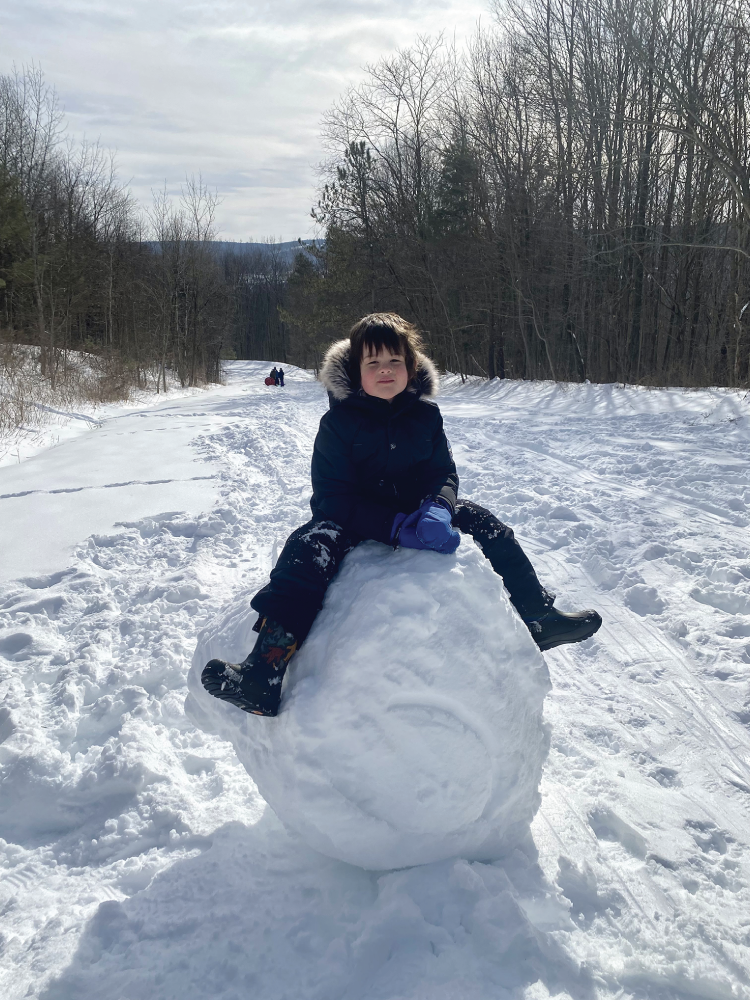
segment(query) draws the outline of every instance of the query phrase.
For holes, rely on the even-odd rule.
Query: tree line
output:
[[[667,384],[748,386],[750,350],[750,7],[742,0],[493,0],[493,22],[461,53],[443,41],[426,38],[368,68],[366,79],[336,102],[324,121],[330,156],[315,215],[327,234],[326,253],[318,269],[300,263],[289,284],[285,317],[313,353],[365,310],[396,309],[419,323],[438,362],[447,369],[475,375]]]
[[[157,191],[149,208],[143,212],[117,178],[112,157],[96,144],[74,144],[66,139],[64,118],[55,93],[36,67],[0,77],[0,342],[36,346],[38,363],[52,389],[66,374],[72,350],[108,359],[107,377],[122,386],[147,384],[166,390],[169,375],[187,386],[220,379],[221,355],[287,360],[285,328],[279,314],[288,267],[272,247],[243,253],[217,252],[215,216],[219,198],[199,179],[188,179],[176,199]]]
[[[461,52],[441,39],[425,38],[368,68],[364,80],[344,94],[324,118],[324,137],[329,153],[313,215],[326,239],[290,263],[272,247],[262,253],[217,252],[215,219],[218,199],[200,180],[187,180],[178,199],[157,192],[149,209],[141,212],[117,179],[111,159],[97,145],[67,143],[56,98],[36,69],[0,78],[0,338],[38,345],[41,365],[53,381],[72,348],[113,355],[128,378],[167,384],[167,371],[186,385],[219,378],[221,356],[266,359],[316,368],[326,346],[366,311],[396,310],[418,323],[437,362],[447,370],[488,377],[541,378],[664,384],[748,386],[750,378],[750,9],[745,0],[491,0],[493,19]]]

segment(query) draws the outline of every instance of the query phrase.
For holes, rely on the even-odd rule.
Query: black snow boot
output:
[[[594,610],[589,610],[567,614],[558,610],[553,605],[540,617],[524,621],[540,650],[545,651],[562,644],[580,642],[592,636],[602,625],[602,617]]]
[[[281,695],[282,681],[290,660],[297,649],[297,640],[279,624],[264,618],[259,621],[259,636],[252,651],[242,663],[234,664],[216,659],[209,661],[202,672],[201,681],[208,692],[218,698],[224,700],[249,713],[272,717],[277,715]]]

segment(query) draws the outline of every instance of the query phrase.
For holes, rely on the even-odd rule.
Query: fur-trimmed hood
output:
[[[359,391],[359,387],[352,384],[350,373],[350,339],[343,339],[331,345],[326,354],[318,378],[334,400],[341,401],[354,395]],[[433,397],[438,393],[439,377],[433,362],[422,353],[417,352],[417,369],[406,390],[420,397]]]

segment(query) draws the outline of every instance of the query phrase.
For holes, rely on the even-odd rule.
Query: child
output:
[[[205,666],[201,681],[209,693],[253,714],[276,716],[280,700],[282,679],[289,661],[309,633],[329,585],[346,554],[367,538],[387,544],[450,554],[460,545],[460,532],[471,534],[503,581],[514,605],[541,650],[588,638],[600,628],[602,618],[593,609],[568,615],[554,608],[554,595],[544,589],[510,528],[481,506],[458,497],[458,478],[439,409],[430,397],[437,391],[437,373],[425,354],[416,328],[396,314],[382,312],[364,317],[351,329],[350,339],[337,342],[329,349],[319,376],[329,393],[330,409],[321,419],[312,457],[312,519],[290,535],[266,586],[250,602],[259,615],[255,628],[260,633],[252,651],[240,665],[213,659]]]

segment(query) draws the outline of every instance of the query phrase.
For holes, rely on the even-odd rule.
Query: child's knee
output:
[[[491,511],[471,501],[459,500],[452,523],[463,532],[472,535],[477,542],[484,548],[486,545],[501,539],[510,542],[515,538],[512,529],[497,518]]]

